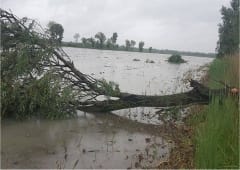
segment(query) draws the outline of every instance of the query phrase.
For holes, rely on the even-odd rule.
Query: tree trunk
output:
[[[164,107],[182,105],[186,105],[194,103],[199,104],[208,104],[211,99],[211,97],[214,93],[214,95],[218,94],[222,94],[226,95],[226,89],[211,90],[203,85],[194,80],[190,80],[190,84],[193,88],[192,90],[188,92],[170,95],[160,96],[152,96],[138,95],[125,93],[121,93],[119,100],[101,101],[96,102],[92,105],[83,106],[79,106],[78,109],[83,111],[90,112],[105,112],[122,109],[126,108],[139,107]]]

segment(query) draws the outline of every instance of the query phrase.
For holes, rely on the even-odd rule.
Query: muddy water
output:
[[[173,147],[173,143],[169,143],[160,135],[158,126],[163,123],[155,113],[163,108],[133,108],[116,111],[112,114],[96,115],[78,112],[78,119],[60,120],[33,120],[18,122],[19,121],[6,120],[2,122],[2,145],[1,154],[2,168],[127,168],[154,167],[161,161],[165,161],[169,155],[169,150]],[[191,74],[187,77],[198,79],[201,77],[202,73],[198,68],[212,61],[212,58],[188,57],[182,57],[189,62],[179,65],[167,64],[167,55],[110,51],[105,51],[71,48],[64,48],[71,55],[76,67],[84,73],[89,74],[97,78],[104,78],[118,83],[122,91],[131,93],[140,94],[155,95],[170,94],[189,90],[189,85],[183,83],[182,79],[191,69]],[[146,63],[146,60],[151,60],[155,63]],[[137,58],[141,61],[132,61]],[[164,114],[164,111],[158,115]]]
[[[146,128],[139,124],[110,115],[106,116],[100,115],[95,116],[90,114],[80,114],[78,119],[49,121],[50,120],[34,120],[21,122],[11,121],[4,121],[2,124],[2,168],[74,168],[134,168],[142,166],[153,166],[157,164],[159,160],[164,160],[168,158],[169,150],[172,147],[159,135],[156,127]]]
[[[208,64],[214,59],[205,57],[199,57],[183,56],[183,59],[187,61],[187,63],[179,64],[170,64],[166,61],[170,55],[149,53],[127,52],[111,51],[101,50],[83,49],[75,48],[63,48],[70,56],[73,61],[75,66],[81,70],[84,73],[91,75],[96,78],[104,78],[109,81],[113,81],[119,84],[121,91],[136,94],[159,95],[170,94],[188,91],[189,89],[189,83],[184,84],[182,80],[183,76],[191,70],[191,75],[187,78],[193,78],[199,81],[204,70],[198,70],[198,68],[206,64]],[[147,61],[153,61],[154,63],[145,62]],[[137,59],[140,61],[133,61]]]

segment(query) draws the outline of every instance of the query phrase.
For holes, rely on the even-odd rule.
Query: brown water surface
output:
[[[108,114],[95,115],[79,112],[77,119],[59,120],[38,120],[20,121],[6,120],[2,121],[2,131],[1,168],[58,168],[125,168],[155,167],[159,162],[164,161],[169,157],[170,148],[174,147],[166,141],[159,132],[162,124],[161,118],[168,112],[163,110],[159,112],[162,108],[140,108],[125,109]],[[178,93],[190,90],[189,83],[184,83],[183,79],[186,74],[188,79],[192,78],[198,80],[203,74],[199,67],[209,63],[213,60],[212,58],[192,57],[182,56],[188,62],[180,65],[170,64],[166,61],[169,55],[146,53],[126,52],[69,48],[64,48],[73,60],[75,66],[82,72],[91,75],[96,78],[104,78],[109,81],[113,81],[119,84],[121,90],[124,92],[149,95],[162,95]],[[147,60],[153,60],[155,63],[148,63]],[[185,114],[184,109],[181,113]]]
[[[79,114],[79,119],[59,120],[52,121],[48,120],[35,120],[19,122],[10,120],[2,122],[2,168],[74,168],[130,168],[130,167],[134,168],[142,166],[154,166],[161,160],[168,159],[170,146],[159,134],[157,128],[144,128],[144,125],[128,120],[124,120],[119,117],[111,115],[101,115]]]

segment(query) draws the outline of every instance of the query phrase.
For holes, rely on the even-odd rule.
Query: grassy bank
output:
[[[195,150],[194,163],[196,168],[239,168],[239,107],[238,109],[239,99],[235,96],[222,97],[216,96],[207,107],[200,113],[196,115],[192,118],[192,123],[195,127],[195,139],[194,137]],[[224,86],[220,83],[213,80],[221,81],[231,86],[238,87],[239,89],[239,56],[235,56],[227,57],[223,59],[217,59],[211,64],[209,72],[209,79],[208,84],[210,88],[221,88]]]

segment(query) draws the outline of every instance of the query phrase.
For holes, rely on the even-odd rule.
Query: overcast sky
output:
[[[64,41],[74,41],[73,36],[76,32],[80,34],[80,38],[93,36],[100,31],[104,33],[107,37],[111,36],[113,32],[117,32],[119,37],[117,43],[124,44],[126,39],[132,39],[138,41],[145,41],[145,47],[151,47],[161,49],[172,49],[189,51],[210,52],[214,52],[218,36],[218,25],[221,21],[220,9],[222,5],[229,6],[230,0],[1,0],[1,7],[6,10],[11,9],[11,11],[19,17],[26,16],[33,19],[37,19],[45,27],[49,21],[55,21],[63,25],[64,29]]]

